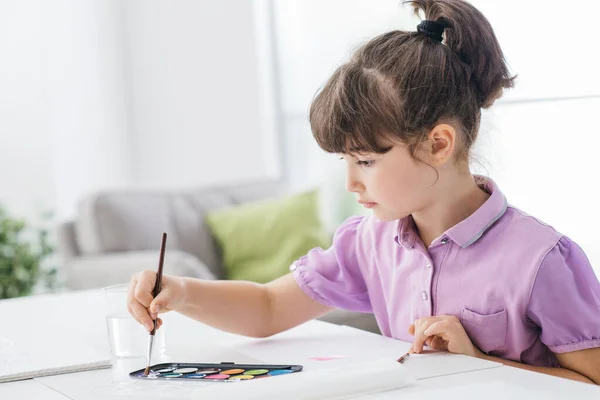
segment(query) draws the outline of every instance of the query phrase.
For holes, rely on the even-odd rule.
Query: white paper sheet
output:
[[[328,399],[344,399],[367,395],[400,388],[411,385],[415,380],[406,371],[400,368],[398,363],[383,360],[370,361],[372,362],[361,363],[351,368],[344,367],[331,369],[327,371],[308,371],[263,379],[207,388],[202,391],[203,398],[242,398],[246,400],[259,400],[281,398],[289,400]]]
[[[213,382],[170,380],[172,381],[142,380],[131,378],[128,373],[145,367],[146,358],[118,359],[110,370],[92,371],[79,374],[76,380],[66,375],[58,375],[36,379],[42,383],[53,388],[66,396],[80,400],[97,400],[101,399],[136,400],[140,399],[151,400],[210,398],[226,399],[227,397],[214,396],[216,397],[205,396],[205,391],[220,390],[231,384],[248,382]],[[178,352],[172,352],[153,358],[153,364],[168,362],[197,362],[216,363],[228,361],[239,363],[257,363],[261,361],[209,342],[199,341],[197,346],[192,347],[188,345],[189,350],[184,353]]]
[[[57,374],[91,370],[110,367],[111,363],[110,357],[96,353],[93,349],[85,347],[76,348],[76,351],[66,351],[61,348],[53,346],[41,347],[25,350],[17,346],[11,341],[6,338],[0,337],[0,383],[26,379]]]
[[[410,348],[410,343],[404,342],[348,327],[329,327],[318,324],[307,324],[266,339],[250,339],[235,342],[230,348],[264,362],[298,364],[303,365],[305,371],[322,371],[358,363],[366,363],[376,360],[389,360],[394,362]],[[421,354],[412,354],[400,365],[417,379],[428,378],[450,374],[499,367],[503,364],[460,355],[456,355],[445,352],[427,351]]]

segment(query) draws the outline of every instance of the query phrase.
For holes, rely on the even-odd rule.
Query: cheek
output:
[[[427,166],[421,166],[407,163],[406,165],[386,171],[386,173],[381,175],[379,181],[378,189],[389,204],[411,208],[418,205],[422,200],[422,198],[426,193],[427,189],[433,181],[430,183],[432,172],[426,170]]]
[[[416,166],[409,164],[407,165],[402,165],[392,169],[386,170],[385,173],[381,174],[381,181],[385,183],[385,186],[397,192],[401,192],[407,194],[415,191],[422,185],[423,179],[421,170]]]

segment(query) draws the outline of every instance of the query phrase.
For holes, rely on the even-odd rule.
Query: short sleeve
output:
[[[359,226],[364,217],[350,217],[335,232],[332,246],[326,250],[318,248],[313,249],[307,254],[292,264],[291,269],[298,285],[309,297],[318,302],[331,307],[360,312],[372,312],[370,301],[366,285],[358,265],[356,253]]]
[[[541,340],[553,353],[562,353],[591,348],[600,347],[600,284],[583,250],[575,243],[564,236],[547,254],[541,265],[534,283],[528,308],[528,317],[541,328]]]

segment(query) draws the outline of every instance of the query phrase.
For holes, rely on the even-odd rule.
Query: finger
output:
[[[159,293],[159,295],[150,303],[149,308],[151,313],[157,314],[161,311],[166,309],[169,305],[170,296],[170,292],[168,288]]]
[[[152,330],[153,326],[153,321],[150,316],[146,308],[138,302],[132,301],[128,306],[128,308],[136,320],[144,326],[148,331]]]
[[[135,304],[139,302],[136,299],[134,294],[137,283],[137,274],[133,274],[131,278],[127,294],[127,307],[128,311],[133,318],[139,323],[143,325],[145,323],[137,315],[133,308],[134,303]]]
[[[127,292],[127,300],[128,310],[130,310],[130,314],[135,317],[132,312],[129,308],[129,304],[133,302],[135,299],[134,293],[137,282],[136,275],[133,275],[130,281]]]
[[[422,352],[425,344],[425,341],[427,337],[423,335],[419,335],[415,340],[412,345],[413,347],[413,352],[418,354]]]
[[[153,271],[143,271],[138,277],[138,281],[134,291],[134,297],[145,307],[149,307],[154,297],[153,292],[156,279],[156,273]]]
[[[408,333],[411,335],[414,335],[415,331],[415,325],[413,324],[411,324],[408,329]]]
[[[448,350],[447,346],[447,342],[442,338],[439,336],[434,336],[429,346],[433,349],[440,350]]]
[[[416,333],[415,334],[415,338],[413,342],[413,349],[415,353],[419,353],[422,352],[424,343],[429,337],[428,335],[424,334],[424,330],[418,328]]]
[[[428,336],[440,336],[445,340],[449,340],[450,334],[451,334],[448,323],[445,319],[441,321],[437,321],[432,324],[426,329],[425,328],[424,334]]]

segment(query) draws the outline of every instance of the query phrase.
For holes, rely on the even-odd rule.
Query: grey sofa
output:
[[[58,242],[68,289],[76,290],[96,288],[130,281],[131,274],[146,269],[155,269],[157,264],[161,233],[168,232],[168,250],[165,256],[165,269],[169,274],[207,279],[225,279],[220,250],[203,219],[207,211],[252,201],[284,195],[284,186],[276,181],[258,182],[214,187],[182,192],[163,192],[136,190],[108,191],[88,195],[79,202],[76,219],[61,223],[58,232]],[[380,333],[373,315],[336,310],[320,318],[327,321]]]

